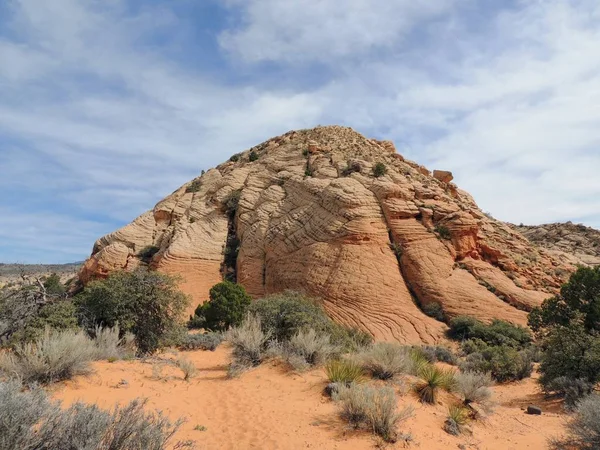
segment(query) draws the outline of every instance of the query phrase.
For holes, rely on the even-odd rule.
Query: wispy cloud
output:
[[[507,1],[447,0],[436,2],[351,0],[342,8],[334,1],[214,0],[200,4],[164,2],[141,3],[133,0],[11,0],[0,8],[0,211],[0,260],[61,262],[85,257],[97,236],[127,222],[199,172],[256,143],[290,129],[328,123],[349,124],[365,134],[392,139],[402,153],[429,166],[454,170],[459,185],[472,193],[484,209],[507,221],[531,223],[571,219],[600,227],[600,73],[600,5],[582,0]]]

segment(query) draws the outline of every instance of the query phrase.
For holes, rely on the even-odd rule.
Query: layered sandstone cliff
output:
[[[486,320],[497,317],[524,324],[527,310],[540,303],[559,287],[573,267],[531,243],[511,227],[484,215],[470,196],[451,182],[452,174],[442,171],[432,172],[396,153],[393,143],[368,139],[348,127],[331,126],[285,133],[242,153],[184,185],[127,226],[99,239],[79,276],[83,282],[117,269],[130,269],[147,264],[156,269],[182,276],[182,288],[198,302],[206,300],[208,289],[225,276],[234,277],[255,297],[288,289],[302,291],[322,299],[327,312],[338,322],[363,328],[379,339],[409,342],[435,342],[441,338],[445,325],[423,314],[420,308],[438,302],[447,318],[465,313]],[[384,175],[374,176],[377,163]]]

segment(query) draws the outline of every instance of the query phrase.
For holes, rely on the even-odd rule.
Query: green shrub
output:
[[[185,334],[182,339],[178,347],[183,350],[207,350],[214,351],[224,339],[224,335],[221,333],[208,332],[210,333],[198,334]]]
[[[105,411],[94,405],[76,403],[65,409],[61,408],[59,403],[50,401],[42,389],[25,390],[17,383],[0,383],[0,450],[30,449],[51,450],[80,449],[141,450],[165,450],[176,432],[183,423],[181,419],[173,423],[161,413],[147,413],[144,409],[147,401],[135,400],[125,407],[117,407],[112,411]],[[192,442],[175,442],[175,449],[191,448]]]
[[[160,251],[160,247],[156,246],[146,246],[139,251],[137,255],[143,260],[147,261],[151,260],[154,255]]]
[[[418,374],[421,380],[414,385],[414,390],[421,402],[432,404],[436,403],[440,390],[452,391],[455,387],[456,383],[454,371],[443,370],[430,364],[428,364],[421,367]]]
[[[414,348],[422,353],[430,364],[437,361],[442,362],[449,364],[454,365],[458,364],[458,359],[449,348],[440,346],[421,346],[419,347],[412,347]]]
[[[337,359],[331,360],[325,365],[325,371],[329,381],[332,383],[339,383],[348,386],[352,383],[358,383],[363,381],[364,377],[364,373],[360,364],[352,360],[346,359]]]
[[[54,297],[63,297],[66,293],[66,288],[62,283],[58,274],[54,273],[45,278],[43,284],[46,291],[47,295]]]
[[[397,344],[382,342],[378,342],[361,354],[358,357],[362,364],[363,368],[366,372],[370,373],[372,377],[383,380],[390,379],[397,375],[404,373],[410,373],[413,363],[411,357],[409,348]]]
[[[239,153],[237,153],[233,155],[229,158],[229,161],[234,162],[236,162],[240,160],[241,154]]]
[[[223,209],[231,221],[234,218],[239,205],[239,203],[241,196],[241,190],[235,190],[228,194],[223,201]]]
[[[373,168],[373,176],[376,177],[380,177],[386,174],[387,172],[387,168],[384,163],[380,162],[377,162]]]
[[[506,345],[519,349],[525,347],[531,343],[532,337],[530,333],[526,328],[504,321],[495,319],[488,326],[474,318],[465,316],[460,316],[451,320],[449,324],[450,328],[448,333],[451,338],[459,340],[475,339],[479,339],[485,343],[493,346]]]
[[[342,176],[348,176],[352,174],[353,173],[360,173],[361,171],[361,167],[360,163],[356,162],[349,161],[347,162],[347,166],[342,172]]]
[[[195,179],[187,186],[185,192],[188,193],[194,193],[199,191],[202,185],[201,180],[199,179]]]
[[[136,270],[132,272],[114,272],[105,279],[90,282],[77,297],[77,303],[90,331],[96,326],[113,327],[118,324],[122,333],[130,332],[134,334],[138,352],[142,354],[149,354],[166,344],[170,335],[179,329],[181,317],[189,301],[187,297],[178,289],[175,278],[155,271]]]
[[[536,332],[542,332],[546,329],[556,327],[564,327],[580,323],[588,333],[600,332],[600,266],[595,268],[581,267],[571,275],[569,282],[562,286],[560,294],[544,301],[540,308],[534,308],[529,315],[529,326]]]
[[[472,353],[468,355],[466,359],[460,366],[462,371],[467,371],[485,373],[489,372],[496,381],[502,382],[520,380],[530,376],[533,369],[533,364],[530,356],[527,351],[520,351],[506,345],[500,346],[487,346],[482,352]]]
[[[573,379],[581,379],[594,384],[600,381],[600,338],[587,333],[582,324],[568,327],[555,327],[548,334],[543,342],[543,355],[539,370],[541,374],[540,383],[545,386],[553,380],[563,376]]]
[[[49,328],[60,331],[67,330],[75,330],[79,329],[77,317],[77,309],[71,300],[58,300],[41,307],[37,314],[29,318],[21,328],[13,333],[7,343],[10,346],[32,342],[42,337],[46,328]]]
[[[252,162],[258,160],[259,156],[255,151],[251,151],[249,154],[249,161]]]
[[[397,424],[405,420],[412,415],[412,408],[406,408],[398,414],[396,400],[393,389],[386,387],[376,388],[364,385],[357,385],[353,384],[348,387],[342,385],[334,395],[334,399],[340,404],[342,418],[356,428],[364,428],[368,429],[388,442],[397,442]]]
[[[440,303],[436,302],[431,302],[421,306],[421,310],[428,316],[445,323],[446,319],[445,314],[443,308]]]
[[[195,315],[204,318],[204,327],[209,330],[216,331],[223,331],[228,329],[232,326],[237,326],[242,322],[252,301],[251,297],[247,294],[243,286],[228,281],[224,281],[213,286],[209,293],[210,300],[196,308]]]
[[[330,319],[322,308],[316,301],[298,293],[288,292],[272,295],[256,301],[249,306],[249,313],[260,317],[264,332],[271,333],[273,340],[280,342],[290,341],[291,337],[300,331],[307,331],[312,328],[319,334],[330,335],[332,344],[342,347],[343,350],[350,351],[369,344],[372,340],[371,336],[359,330],[347,328],[335,323]]]
[[[558,449],[570,449],[593,450],[600,448],[600,395],[592,394],[583,399],[578,405],[573,418],[567,425],[567,436],[559,440],[555,440],[551,443],[553,448]]]
[[[452,238],[451,233],[448,227],[443,225],[436,225],[434,229],[434,230],[442,239],[449,240]]]

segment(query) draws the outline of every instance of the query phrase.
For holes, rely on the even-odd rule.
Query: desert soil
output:
[[[173,419],[182,417],[187,420],[176,436],[177,440],[195,440],[197,449],[373,449],[378,443],[368,432],[352,430],[338,418],[336,405],[321,393],[327,381],[324,372],[319,369],[300,374],[289,372],[279,364],[269,363],[247,372],[235,379],[227,379],[227,366],[230,359],[230,349],[223,345],[214,352],[204,351],[181,352],[181,356],[193,361],[199,372],[197,376],[187,382],[183,380],[181,371],[166,361],[177,356],[173,353],[164,353],[160,358],[144,361],[97,362],[93,365],[94,373],[52,387],[53,398],[62,400],[65,406],[77,401],[95,403],[104,408],[126,403],[136,398],[148,398],[148,408],[161,410]],[[558,403],[544,400],[534,378],[517,383],[493,387],[496,409],[489,418],[472,426],[472,434],[453,438],[442,430],[447,411],[448,397],[443,398],[444,403],[433,406],[422,405],[413,398],[407,382],[392,384],[397,392],[399,410],[409,405],[414,408],[414,415],[399,426],[399,432],[412,434],[412,443],[399,442],[389,448],[459,449],[499,450],[548,449],[548,439],[561,433],[567,418]],[[526,415],[523,409],[530,404],[540,405],[544,412],[541,416]],[[206,427],[205,431],[194,430],[196,426]]]

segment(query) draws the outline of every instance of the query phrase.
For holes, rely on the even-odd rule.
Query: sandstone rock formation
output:
[[[580,264],[594,266],[600,265],[600,231],[594,229],[580,224],[568,223],[557,223],[534,226],[528,226],[522,225],[514,227],[533,243],[544,248],[549,250],[554,256],[569,264],[576,265]]]
[[[498,317],[524,325],[527,311],[555,292],[573,267],[562,262],[546,250],[537,248],[509,226],[484,215],[468,194],[450,182],[452,174],[439,172],[435,178],[429,170],[398,155],[392,142],[368,139],[348,127],[330,126],[285,133],[242,153],[184,185],[127,226],[99,239],[79,276],[83,282],[117,269],[131,269],[148,263],[154,269],[182,275],[182,287],[197,303],[206,300],[208,289],[225,276],[234,277],[255,297],[288,289],[302,291],[322,299],[327,312],[339,322],[365,329],[379,339],[406,342],[437,342],[442,336],[446,325],[425,315],[420,308],[438,302],[447,318],[466,313],[484,320]],[[376,163],[386,164],[387,174],[375,178],[372,169]],[[138,256],[142,250],[154,246],[153,256]]]

